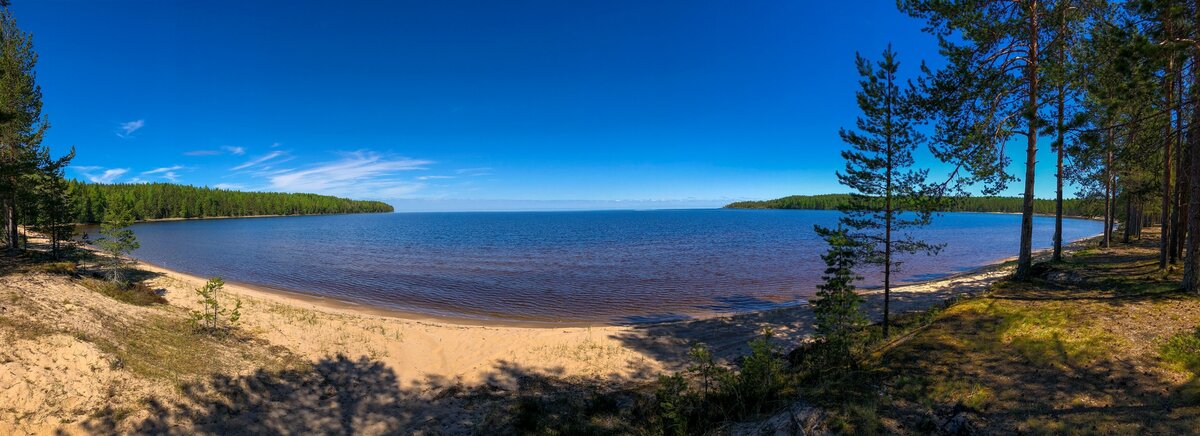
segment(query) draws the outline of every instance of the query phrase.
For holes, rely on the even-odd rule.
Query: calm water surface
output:
[[[834,225],[839,215],[836,211],[754,210],[698,210],[483,213],[406,213],[164,222],[134,225],[141,247],[134,256],[165,267],[202,276],[220,276],[236,282],[293,290],[388,308],[437,315],[491,319],[552,321],[637,322],[760,309],[798,303],[813,294],[824,266],[819,256],[826,248],[813,230],[813,224]],[[898,277],[904,281],[925,280],[976,268],[1017,254],[1019,215],[952,213],[936,217],[934,225],[918,234],[928,240],[947,244],[940,256],[909,258]],[[1065,220],[1065,239],[1072,240],[1100,233],[1102,225],[1091,220]],[[1034,249],[1051,246],[1053,219],[1035,218]],[[872,268],[862,270],[867,285],[877,284],[879,274]]]

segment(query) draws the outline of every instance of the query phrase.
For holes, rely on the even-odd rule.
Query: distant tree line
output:
[[[324,195],[293,193],[247,192],[165,183],[131,184],[96,184],[70,180],[67,188],[74,204],[73,221],[77,223],[99,223],[105,221],[108,211],[114,208],[128,209],[134,220],[146,220],[180,218],[230,217],[261,215],[297,215],[393,212],[393,207],[383,202],[354,200]]]
[[[741,201],[728,204],[724,208],[741,209],[797,209],[820,210],[837,210],[850,202],[850,194],[825,194],[821,195],[796,195],[761,201]],[[1023,197],[981,196],[957,197],[945,202],[944,207],[939,208],[944,212],[978,212],[1021,213],[1023,204]],[[1063,199],[1064,216],[1090,217],[1103,215],[1104,201],[1093,199]],[[1034,202],[1034,214],[1055,214],[1055,200],[1037,198]]]
[[[382,202],[354,200],[311,194],[244,192],[160,183],[111,185],[90,184],[64,178],[64,171],[75,155],[73,147],[57,157],[42,141],[50,125],[42,109],[42,91],[36,80],[37,54],[33,47],[32,36],[18,27],[6,1],[0,0],[0,251],[10,255],[20,254],[29,242],[23,235],[32,232],[46,236],[53,255],[58,256],[66,244],[70,245],[76,232],[75,223],[105,223],[107,230],[100,245],[116,258],[136,248],[136,240],[122,229],[135,220],[262,215],[289,215],[376,212],[391,212],[394,208]]]

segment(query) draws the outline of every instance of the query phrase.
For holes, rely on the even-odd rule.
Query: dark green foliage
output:
[[[34,180],[32,184],[35,201],[32,211],[32,230],[46,236],[49,240],[52,255],[57,258],[66,247],[71,245],[77,232],[74,222],[75,200],[69,184],[63,177],[62,173],[64,168],[74,156],[74,149],[66,156],[56,160],[50,158],[48,152],[44,152],[39,167],[39,171],[32,176]]]
[[[48,125],[42,113],[42,92],[36,81],[37,54],[33,49],[32,36],[18,28],[11,11],[5,8],[0,10],[0,212],[5,229],[0,235],[9,250],[18,250],[18,230],[21,217],[28,214],[24,209],[32,209],[29,205],[38,200],[32,188],[39,170],[40,159],[47,154],[41,142]]]
[[[764,334],[750,342],[751,353],[745,356],[737,368],[727,368],[713,361],[711,353],[701,345],[693,347],[690,354],[692,361],[685,372],[660,377],[655,394],[657,422],[663,433],[680,435],[701,433],[716,428],[722,423],[744,420],[770,412],[786,403],[790,396],[788,378],[780,351],[772,343],[772,334],[768,329]]]
[[[838,210],[849,201],[849,194],[824,194],[811,196],[797,195],[762,201],[745,201],[730,203],[725,208],[744,209],[796,209],[819,210]],[[1023,199],[1019,197],[974,196],[952,198],[939,208],[941,212],[981,212],[1020,213]],[[1100,216],[1103,212],[1103,202],[1091,199],[1064,199],[1064,212],[1065,216],[1087,217]],[[1034,202],[1035,214],[1053,214],[1055,210],[1054,200],[1039,199]]]
[[[74,180],[69,182],[75,197],[75,221],[79,223],[94,223],[104,221],[109,208],[118,203],[128,204],[134,221],[180,218],[229,217],[264,215],[296,215],[352,213],[393,212],[392,206],[379,201],[361,201],[314,194],[260,192],[244,192],[164,183],[107,185],[86,183]]]
[[[865,328],[868,322],[861,308],[862,298],[855,290],[854,282],[861,279],[853,270],[859,257],[854,243],[844,231],[823,232],[823,236],[829,246],[827,253],[822,256],[827,266],[823,275],[824,283],[818,286],[818,291],[812,305],[815,320],[814,325],[819,342],[817,349],[818,366],[824,370],[835,370],[839,368],[854,366],[857,358],[865,344],[866,338]]]

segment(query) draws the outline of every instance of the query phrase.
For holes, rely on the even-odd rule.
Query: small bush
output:
[[[238,321],[241,315],[240,310],[242,303],[240,299],[235,299],[234,305],[231,309],[223,307],[219,299],[219,291],[223,289],[224,283],[222,279],[218,277],[210,278],[206,284],[195,291],[201,297],[198,302],[203,306],[201,311],[192,311],[191,320],[198,329],[211,334],[225,331]]]
[[[694,346],[690,353],[691,363],[683,373],[660,377],[656,391],[658,422],[664,434],[696,434],[710,430],[725,422],[744,420],[774,409],[786,401],[785,388],[787,384],[784,361],[776,347],[771,344],[772,333],[768,329],[762,336],[750,342],[751,353],[743,358],[739,368],[727,368],[716,363],[708,350],[701,346]]]
[[[693,396],[689,392],[689,383],[681,373],[668,376],[660,376],[655,396],[657,403],[657,412],[663,433],[669,435],[689,435],[690,423],[689,417],[696,413],[696,403]]]
[[[769,342],[774,334],[768,329],[759,337],[750,342],[751,353],[743,359],[742,366],[735,377],[725,376],[733,380],[723,383],[722,390],[735,399],[742,409],[738,417],[749,416],[771,410],[776,405],[779,393],[783,390],[785,379],[783,370],[784,363],[777,348]]]
[[[122,302],[139,306],[148,306],[158,304],[166,304],[167,302],[159,293],[142,282],[125,283],[102,280],[88,277],[79,280],[83,286],[96,292]]]

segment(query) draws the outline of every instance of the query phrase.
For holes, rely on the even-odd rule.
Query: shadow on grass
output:
[[[901,426],[902,431],[945,432],[944,424],[960,414],[972,429],[988,433],[1058,433],[1193,434],[1200,425],[1200,384],[1194,371],[1182,381],[1164,372],[1154,347],[1164,336],[1195,319],[1191,314],[1200,308],[1200,302],[1193,296],[1178,292],[1178,280],[1156,268],[1153,240],[1104,252],[1089,252],[1060,263],[1043,265],[1042,278],[1021,282],[1002,282],[989,297],[956,305],[918,335],[887,352],[885,386],[893,401],[880,410]]]
[[[983,432],[1056,432],[1189,434],[1200,426],[1200,404],[1185,385],[1174,384],[1153,370],[1155,363],[1119,357],[1113,348],[1124,346],[1119,338],[1072,323],[1069,318],[1078,314],[1069,313],[1037,319],[1013,320],[1026,315],[993,306],[958,312],[945,317],[920,336],[887,354],[890,390],[898,400],[885,412],[916,431],[930,431],[930,423],[942,421],[963,410]],[[997,305],[1014,304],[992,301]]]

